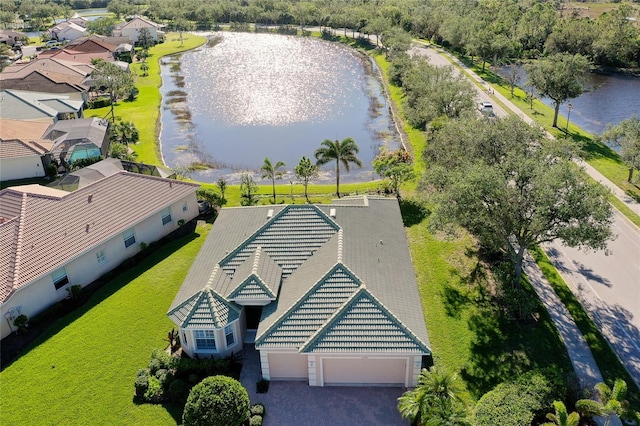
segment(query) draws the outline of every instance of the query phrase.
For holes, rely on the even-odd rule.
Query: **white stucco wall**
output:
[[[35,177],[41,177],[45,176],[45,172],[40,155],[32,155],[34,156],[17,157],[2,159],[0,159],[0,180],[2,181]]]
[[[122,36],[129,37],[135,44],[138,40],[138,37],[140,28],[126,28],[121,30]],[[148,29],[152,39],[156,42],[158,41],[157,27],[149,26]]]
[[[85,286],[119,265],[123,261],[139,252],[141,242],[148,244],[161,238],[178,228],[178,220],[183,219],[187,221],[192,219],[198,215],[198,207],[195,192],[172,204],[171,209],[172,221],[163,226],[160,210],[134,226],[136,243],[127,248],[124,244],[123,235],[119,234],[108,240],[86,251],[75,258],[55,268],[65,267],[69,283],[56,291],[50,273],[19,289],[5,302],[0,305],[0,338],[4,338],[12,331],[6,319],[6,315],[10,309],[20,307],[20,312],[30,317],[34,316],[54,303],[64,299],[69,295],[66,289],[73,285]],[[96,255],[101,250],[105,250],[106,262],[100,266]],[[186,202],[187,210],[183,212],[183,206]]]

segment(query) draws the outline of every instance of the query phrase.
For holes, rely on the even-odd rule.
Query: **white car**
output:
[[[480,102],[478,106],[479,111],[483,113],[493,113],[493,106],[490,102],[484,101],[482,102]]]

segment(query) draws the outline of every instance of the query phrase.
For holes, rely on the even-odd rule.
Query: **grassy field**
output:
[[[139,91],[138,97],[133,101],[120,101],[115,106],[115,115],[133,123],[137,126],[140,134],[140,141],[132,147],[138,155],[137,161],[149,164],[162,165],[158,142],[159,128],[159,115],[162,101],[159,89],[161,82],[159,61],[162,57],[192,49],[202,45],[206,42],[206,38],[186,33],[183,36],[183,45],[177,33],[169,33],[166,37],[166,41],[151,48],[148,60],[149,69],[148,76],[143,76],[141,71],[139,62],[134,62],[131,66],[132,71],[137,75],[136,86]],[[88,110],[84,113],[88,117],[94,116],[105,117],[110,113],[110,106],[98,109]]]
[[[138,405],[133,402],[134,389],[133,384],[138,370],[148,364],[152,350],[166,346],[163,340],[174,325],[165,314],[208,233],[210,224],[196,228],[196,233],[162,247],[138,265],[115,279],[100,290],[81,308],[68,316],[53,323],[48,331],[31,346],[29,350],[1,373],[0,423],[5,426],[16,425],[84,425],[93,424],[116,425],[170,425],[179,423],[180,412],[170,407],[146,404]]]

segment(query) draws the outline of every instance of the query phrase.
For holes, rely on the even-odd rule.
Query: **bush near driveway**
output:
[[[192,388],[186,403],[183,415],[183,426],[240,426],[250,415],[250,403],[247,391],[237,380],[224,376],[210,376]]]

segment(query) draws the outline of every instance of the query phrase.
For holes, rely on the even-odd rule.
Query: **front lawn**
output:
[[[136,372],[147,365],[153,348],[164,348],[168,344],[163,340],[174,325],[166,315],[167,310],[181,285],[186,274],[208,233],[210,225],[197,227],[195,233],[161,247],[136,267],[120,275],[96,293],[86,305],[64,318],[55,322],[48,331],[31,346],[29,351],[0,373],[0,424],[5,425],[87,425],[91,424],[120,425],[171,425],[179,423],[181,413],[169,406],[145,404],[137,405],[133,402]]]

